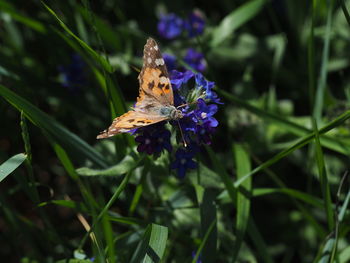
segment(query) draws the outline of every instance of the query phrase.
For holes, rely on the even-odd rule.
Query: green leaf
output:
[[[44,6],[49,12],[58,22],[63,29],[80,44],[83,49],[93,58],[100,63],[100,64],[107,72],[112,73],[114,70],[109,63],[104,57],[100,55],[96,52],[87,44],[72,32],[57,15],[53,10],[44,3],[42,2]]]
[[[320,123],[322,115],[324,101],[324,97],[326,89],[327,79],[327,72],[329,56],[330,45],[331,29],[332,22],[333,4],[334,0],[330,0],[329,3],[327,17],[326,30],[324,36],[324,45],[322,53],[322,58],[319,78],[316,92],[315,101],[313,112],[313,117],[316,119],[317,123]]]
[[[43,112],[32,104],[26,100],[5,87],[0,85],[0,95],[4,98],[16,108],[20,111],[23,111],[26,116],[32,123],[51,135],[60,145],[64,146],[71,155],[71,156],[75,156],[89,160],[98,166],[103,167],[107,166],[106,162],[101,154],[99,153],[84,141],[76,135],[72,133],[51,117],[47,114]]]
[[[329,263],[330,256],[335,243],[335,239],[332,237],[326,241],[326,243],[323,248],[320,260],[319,259],[318,263]]]
[[[20,14],[19,10],[17,9],[7,2],[3,1],[0,1],[0,8],[1,12],[4,12],[9,14],[15,20],[19,22],[32,29],[41,33],[46,33],[46,29],[44,25],[36,20],[35,20],[24,15]]]
[[[213,220],[210,225],[209,225],[205,234],[204,238],[203,238],[198,250],[197,251],[195,256],[192,261],[192,263],[194,263],[198,262],[198,259],[201,253],[201,252],[208,241],[209,237],[211,234],[213,230],[216,225],[216,220]]]
[[[211,189],[206,188],[204,191],[203,197],[200,203],[201,229],[202,241],[206,240],[203,245],[202,252],[203,263],[217,262],[217,229],[216,224],[212,223],[217,221],[217,210],[215,202],[216,196],[216,192]],[[207,232],[209,232],[208,236],[206,238]]]
[[[346,263],[350,262],[350,246],[345,247],[340,253],[339,256],[339,263]]]
[[[124,217],[118,216],[114,213],[113,212],[109,212],[108,215],[108,219],[111,221],[116,222],[121,224],[132,225],[141,225],[146,224],[143,221],[137,218],[131,217]]]
[[[241,193],[241,191],[237,191],[237,204],[236,227],[236,241],[233,248],[233,260],[231,261],[236,261],[237,258],[244,239],[245,234],[249,220],[250,210],[250,201],[249,197]],[[248,154],[240,144],[234,144],[233,149],[235,159],[236,169],[237,178],[241,178],[251,170],[251,166],[250,159]],[[243,191],[249,194],[251,191],[251,178],[244,182],[241,186]]]
[[[93,261],[85,259],[63,259],[55,262],[58,263],[89,263],[93,262]]]
[[[350,188],[345,199],[339,213],[338,218],[339,222],[342,222],[344,218],[345,214],[347,210],[347,208],[350,202]]]
[[[350,27],[350,15],[345,4],[344,0],[340,0],[342,10],[347,21],[347,22],[349,25]]]
[[[283,128],[296,135],[300,136],[304,136],[308,134],[308,133],[312,133],[312,130],[308,129],[285,118],[266,111],[258,108],[250,104],[227,92],[222,90],[218,90],[218,93],[225,98],[233,103],[238,107],[241,107],[255,114],[260,117],[266,121],[270,121],[282,128]],[[350,143],[345,140],[340,140],[336,138],[324,135],[320,139],[322,145],[330,149],[338,152],[348,156],[350,155]]]
[[[141,156],[135,164],[128,172],[123,179],[118,187],[115,191],[113,195],[107,203],[103,208],[96,218],[91,228],[84,236],[80,243],[79,247],[82,248],[84,245],[90,233],[94,230],[95,230],[95,227],[97,224],[107,212],[111,207],[115,201],[119,198],[120,195],[128,184],[134,169],[144,160],[144,156]]]
[[[39,207],[44,206],[51,204],[56,204],[54,205],[62,206],[68,208],[74,209],[77,212],[87,212],[87,209],[83,203],[78,202],[70,200],[54,200],[47,202],[43,202],[38,205]]]
[[[27,156],[26,154],[21,153],[16,155],[15,155],[2,164],[0,166],[0,182],[4,179],[10,174],[17,168],[26,160]]]
[[[332,207],[332,203],[329,182],[328,184],[327,171],[325,165],[325,163],[322,149],[319,138],[319,134],[316,122],[314,119],[315,142],[316,146],[316,158],[319,174],[320,185],[323,196],[325,212],[327,217],[328,229],[332,230],[334,226],[334,216]]]
[[[137,263],[141,262],[146,263],[153,263],[160,262],[164,254],[165,249],[168,236],[168,228],[160,225],[154,224],[150,224],[147,228],[144,235],[142,240],[134,254],[130,262],[133,263]]]
[[[313,196],[303,192],[294,189],[286,188],[254,188],[252,192],[252,197],[257,197],[272,194],[285,194],[289,196],[300,200],[306,203],[318,208],[322,208],[324,207],[322,199],[316,198]],[[231,202],[230,198],[227,191],[225,190],[219,195],[217,199],[222,201],[223,202]]]
[[[205,147],[208,153],[214,167],[217,173],[220,177],[224,184],[233,205],[236,205],[237,203],[236,195],[237,187],[234,186],[233,181],[227,173],[225,169],[211,148]],[[267,252],[267,247],[253,219],[249,218],[247,230],[249,235],[257,249],[264,262],[273,262],[271,256]]]
[[[76,170],[76,171],[79,175],[86,176],[112,176],[121,175],[126,173],[132,169],[138,161],[136,159],[129,155],[126,156],[126,157],[117,164],[108,168],[102,170],[87,168],[89,167],[83,167]]]
[[[251,176],[257,173],[258,172],[263,170],[287,156],[291,153],[300,148],[311,142],[314,138],[315,136],[315,132],[303,137],[291,146],[277,154],[267,161],[257,167],[243,177],[239,179],[235,182],[234,186],[237,187],[244,181]],[[350,111],[347,111],[323,127],[319,130],[319,135],[324,134],[338,126],[344,123],[344,121],[350,118]],[[348,147],[342,146],[346,149]]]
[[[234,31],[246,23],[259,13],[259,12],[265,4],[265,0],[253,0],[244,4],[235,10],[225,17],[217,28],[213,32],[211,44],[212,47],[215,47],[233,35]]]

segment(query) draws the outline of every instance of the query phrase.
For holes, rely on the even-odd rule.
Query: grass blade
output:
[[[209,237],[209,236],[211,233],[216,224],[216,220],[212,221],[206,232],[204,237],[198,249],[194,258],[193,257],[192,263],[196,263],[199,261],[197,261]]]
[[[96,151],[89,145],[84,141],[74,134],[69,131],[59,123],[51,117],[42,111],[26,100],[0,84],[0,95],[16,108],[20,111],[24,111],[23,112],[26,116],[32,123],[51,135],[54,139],[67,149],[71,156],[75,156],[80,159],[82,158],[87,159],[91,161],[96,165],[100,167],[107,167],[106,162],[101,154]]]
[[[325,165],[323,153],[319,138],[319,135],[317,125],[315,120],[314,123],[315,138],[316,148],[316,159],[319,173],[319,177],[322,194],[323,194],[324,206],[327,218],[328,225],[328,229],[331,230],[334,228],[334,216],[332,207],[332,203],[330,191],[330,187],[328,182],[327,173]]]
[[[25,154],[21,153],[13,156],[2,164],[0,166],[0,182],[3,180],[16,169],[25,161],[27,157]]]
[[[339,257],[339,263],[346,263],[350,261],[350,246],[346,247],[340,252]]]
[[[292,122],[287,119],[271,113],[258,108],[242,100],[227,92],[222,90],[218,90],[218,93],[239,107],[241,107],[255,114],[265,120],[268,120],[281,127],[296,135],[300,136],[304,136],[313,131],[298,124]],[[338,140],[334,137],[322,136],[320,139],[322,145],[330,149],[338,152],[343,154],[347,156],[350,155],[350,143],[344,140]]]
[[[111,73],[115,70],[113,68],[105,58],[96,52],[87,44],[72,32],[57,15],[53,10],[44,3],[42,2],[43,5],[49,12],[58,22],[63,29],[74,39],[75,39],[86,52],[91,55],[92,58],[100,63],[100,64],[107,72]]]
[[[142,240],[134,254],[130,262],[133,263],[139,262],[148,263],[153,263],[160,262],[164,254],[165,249],[168,236],[168,228],[160,225],[154,224],[150,224],[147,228]]]
[[[238,8],[233,11],[223,19],[218,27],[214,30],[211,43],[211,47],[216,47],[224,41],[229,38],[233,35],[234,31],[257,15],[264,5],[266,0],[253,0],[244,4]]]
[[[350,27],[350,16],[346,6],[344,0],[340,0],[341,4],[341,7],[343,12],[348,24],[349,24]]]
[[[228,193],[231,199],[232,204],[236,207],[237,201],[237,197],[236,195],[237,187],[235,187],[232,180],[227,173],[225,169],[212,150],[207,146],[206,149],[215,168],[215,169],[223,182]],[[264,262],[273,262],[271,257],[267,252],[267,247],[263,239],[252,218],[250,218],[248,224],[247,230],[249,235],[257,249]]]
[[[116,201],[127,185],[135,168],[137,168],[140,163],[144,160],[144,156],[142,156],[134,165],[128,172],[121,182],[120,184],[108,202],[104,207],[97,217],[93,224],[91,228],[85,235],[80,243],[79,248],[81,249],[84,245],[88,236],[94,229],[97,224],[107,212],[113,204]]]
[[[260,165],[254,169],[249,173],[235,182],[234,186],[237,187],[244,181],[249,177],[267,168],[273,164],[277,162],[291,153],[296,150],[311,142],[314,138],[315,136],[315,132],[312,133],[300,139],[294,144],[290,147],[282,151],[267,161]],[[324,134],[340,125],[344,123],[344,121],[350,118],[350,111],[347,111],[341,115],[337,118],[329,123],[319,130],[319,135]]]
[[[330,43],[331,29],[333,6],[334,1],[332,0],[329,3],[327,16],[326,29],[324,39],[324,45],[323,49],[321,65],[320,74],[317,87],[313,112],[313,116],[316,120],[318,124],[321,120],[322,113],[324,100],[324,96],[326,88],[327,76],[327,71],[329,56]]]
[[[127,155],[126,157],[117,164],[111,167],[102,170],[87,168],[89,167],[83,167],[76,170],[77,173],[82,176],[114,176],[124,174],[128,172],[138,161],[136,159],[129,155]]]
[[[323,248],[322,252],[321,257],[318,261],[318,263],[329,263],[331,252],[334,246],[335,240],[334,238],[329,238],[326,242],[326,243]]]
[[[46,34],[46,29],[44,25],[38,21],[24,15],[23,15],[11,5],[7,2],[3,1],[0,1],[0,8],[1,12],[7,13],[15,20],[36,31],[44,34],[45,32]]]
[[[247,226],[249,221],[250,209],[250,202],[249,197],[237,190],[237,204],[236,227],[236,241],[234,245],[233,252],[233,263],[237,259],[241,246],[243,242]],[[233,151],[235,159],[236,169],[237,178],[240,178],[246,174],[251,170],[251,165],[250,160],[248,154],[240,144],[235,144],[233,147]],[[241,186],[247,193],[251,193],[251,178],[247,179]]]
[[[203,195],[200,205],[200,211],[201,231],[203,246],[201,250],[202,257],[204,263],[217,262],[217,231],[216,224],[212,223],[217,221],[217,209],[215,203],[216,193],[210,189],[205,189]]]

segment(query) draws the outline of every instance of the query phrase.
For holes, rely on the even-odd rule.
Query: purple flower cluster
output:
[[[184,117],[176,121],[169,122],[177,132],[176,140],[178,146],[175,153],[175,158],[170,167],[177,170],[178,177],[183,178],[187,170],[196,168],[197,164],[193,159],[200,149],[200,145],[211,144],[211,137],[219,123],[214,116],[218,110],[218,106],[221,102],[213,90],[215,84],[205,79],[201,73],[195,73],[191,71],[180,72],[173,69],[170,75],[170,79],[172,84],[174,95],[174,105],[182,111]],[[137,137],[135,139],[139,144],[137,148],[139,152],[143,152],[149,154],[159,155],[164,149],[172,153],[171,134],[166,128],[164,123],[152,125],[142,128],[136,130]]]
[[[158,31],[160,35],[164,38],[169,40],[174,39],[179,36],[185,31],[190,38],[203,34],[204,29],[205,25],[205,21],[201,12],[197,10],[191,13],[187,19],[183,19],[173,13],[166,14],[162,15],[158,23]]]
[[[158,23],[158,31],[161,36],[166,39],[172,40],[179,36],[184,32],[187,32],[188,37],[192,38],[193,37],[200,35],[204,32],[205,21],[201,12],[196,10],[191,13],[187,19],[183,19],[173,13],[162,15]],[[196,71],[200,72],[204,72],[207,67],[203,54],[199,52],[192,48],[189,48],[186,53],[183,60],[190,67]],[[164,54],[164,59],[169,71],[177,68],[176,59],[175,57],[169,54]]]
[[[193,69],[196,71],[200,72],[204,72],[206,70],[207,66],[206,62],[202,53],[198,52],[194,49],[190,47],[187,51],[185,56],[183,60]],[[165,53],[164,56],[165,63],[169,71],[176,69],[178,67],[175,56]]]
[[[161,36],[166,39],[173,39],[177,37],[182,33],[184,25],[184,21],[174,13],[169,13],[171,14],[162,15],[158,24],[158,31]]]
[[[150,155],[154,154],[157,155],[161,153],[165,149],[171,152],[172,148],[170,141],[171,134],[169,130],[165,129],[164,122],[160,122],[162,123],[151,125],[147,127],[140,128],[135,131],[134,134],[137,134],[135,141],[139,144],[137,148],[138,152],[143,152]]]
[[[193,48],[189,48],[184,58],[184,61],[192,68],[199,72],[203,72],[205,71],[207,66],[205,61],[204,56],[202,53],[198,52],[194,49]]]

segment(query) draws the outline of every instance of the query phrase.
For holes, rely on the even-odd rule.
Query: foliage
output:
[[[350,60],[348,54],[350,46],[350,0],[292,1],[282,0],[214,1],[168,1],[30,1],[26,4],[20,1],[0,0],[0,105],[2,116],[0,135],[0,256],[7,262],[328,262],[350,262],[349,208],[350,192],[348,171],[350,151],[349,111],[350,99]],[[142,49],[149,36],[157,40],[169,69],[177,106],[186,105],[181,112],[186,116],[180,121],[181,137],[178,123],[162,124],[104,140],[96,140],[97,134],[132,106],[138,94],[137,76],[142,64]]]

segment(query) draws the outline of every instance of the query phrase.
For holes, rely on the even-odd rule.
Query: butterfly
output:
[[[97,139],[101,139],[110,137],[120,133],[130,132],[131,131],[138,128],[143,127],[167,120],[177,120],[183,117],[182,111],[174,106],[174,96],[166,65],[159,48],[155,40],[151,38],[148,38],[143,50],[143,66],[138,77],[139,83],[139,96],[135,105],[132,109],[119,117],[115,118],[109,128],[101,132],[97,137]]]

